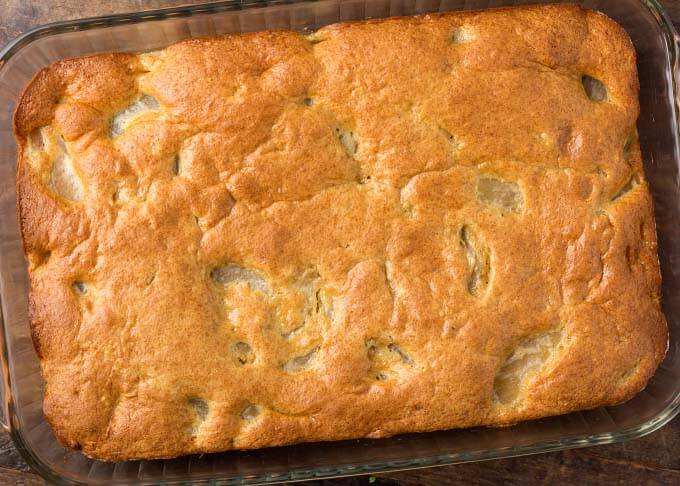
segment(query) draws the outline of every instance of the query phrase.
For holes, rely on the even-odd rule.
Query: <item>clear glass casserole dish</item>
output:
[[[350,0],[291,1],[231,0],[223,2],[44,25],[25,34],[0,51],[0,163],[0,296],[2,324],[2,419],[28,464],[50,481],[63,484],[140,484],[190,481],[217,484],[256,484],[398,470],[512,456],[621,441],[651,433],[672,419],[680,410],[680,210],[678,107],[680,102],[678,87],[678,35],[655,0],[586,0],[575,3],[604,12],[625,27],[637,48],[641,91],[641,113],[638,126],[646,173],[654,196],[661,266],[663,275],[663,306],[670,329],[670,347],[666,358],[644,392],[622,405],[524,423],[509,428],[459,430],[398,436],[390,439],[308,444],[244,452],[231,452],[166,460],[107,463],[92,461],[78,452],[66,451],[58,444],[42,413],[42,381],[27,322],[27,278],[15,208],[16,147],[12,134],[12,114],[19,92],[37,71],[56,59],[105,51],[149,51],[188,37],[271,29],[290,29],[308,32],[335,21],[536,3],[528,0]]]

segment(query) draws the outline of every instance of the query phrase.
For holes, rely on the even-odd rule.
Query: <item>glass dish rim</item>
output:
[[[214,484],[264,484],[344,477],[364,474],[393,472],[469,462],[515,457],[561,450],[617,443],[642,437],[663,427],[680,413],[680,390],[673,400],[655,416],[639,425],[616,432],[608,432],[535,442],[531,444],[438,455],[395,461],[367,463],[353,463],[335,467],[290,469],[285,473],[265,473],[260,476],[225,478],[200,478]],[[53,35],[102,28],[236,10],[259,8],[280,5],[314,2],[316,0],[222,0],[216,2],[179,6],[53,22],[37,26],[17,36],[0,49],[0,72],[4,69],[8,60],[26,46],[39,39]],[[26,444],[19,428],[15,426],[17,418],[14,412],[2,297],[0,293],[0,340],[4,397],[1,412],[5,423],[1,424],[10,435],[15,446],[33,471],[49,481],[59,484],[86,484],[79,481],[58,475],[51,467],[43,463]],[[675,122],[676,142],[680,137],[678,122],[680,115],[680,37],[664,8],[655,0],[638,0],[651,13],[661,28],[665,45],[669,53],[667,67],[672,71],[668,89],[673,102],[672,118]],[[162,484],[186,484],[185,480],[172,479],[167,481],[160,480]],[[143,480],[138,484],[149,483]]]

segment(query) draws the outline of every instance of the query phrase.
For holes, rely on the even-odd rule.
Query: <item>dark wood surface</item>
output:
[[[680,485],[680,419],[676,419],[660,430],[646,437],[625,443],[501,460],[472,463],[381,475],[374,477],[361,477],[304,483],[312,486],[387,485],[430,485],[463,484],[467,485],[516,484],[645,484],[649,485],[666,484]],[[30,28],[45,23],[53,21],[203,2],[196,0],[23,0],[0,0],[0,46]],[[32,473],[15,448],[8,434],[0,431],[0,484],[11,484],[31,486],[46,484],[37,475]],[[680,1],[662,0],[676,25],[680,27]]]

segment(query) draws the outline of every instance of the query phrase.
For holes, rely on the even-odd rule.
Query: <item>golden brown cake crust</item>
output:
[[[20,152],[17,182],[20,221],[30,273],[30,323],[45,382],[44,411],[61,442],[100,460],[171,457],[184,454],[481,425],[497,425],[625,401],[645,386],[668,346],[666,324],[659,304],[660,280],[653,213],[635,130],[639,108],[635,52],[624,30],[605,16],[571,6],[532,7],[390,19],[327,26],[307,38],[292,32],[264,32],[185,41],[153,53],[100,55],[60,61],[41,71],[22,94],[14,120]]]

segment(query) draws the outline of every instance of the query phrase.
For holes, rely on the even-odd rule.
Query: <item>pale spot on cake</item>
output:
[[[395,278],[395,271],[394,266],[392,262],[386,259],[384,267],[385,275],[385,279],[392,303],[393,310],[398,300],[399,289],[396,283]]]
[[[415,363],[411,357],[397,345],[393,343],[389,343],[387,347],[390,352],[394,353],[398,356],[401,361],[411,366],[415,365]]]
[[[52,148],[54,152],[54,157],[52,163],[49,185],[52,191],[63,198],[72,201],[80,201],[83,197],[83,186],[75,170],[72,159],[68,153],[65,143],[61,137],[56,137],[56,143]]]
[[[463,44],[468,43],[475,40],[475,35],[473,29],[469,26],[464,25],[455,29],[452,34],[450,38],[452,44]]]
[[[80,296],[83,296],[87,294],[89,290],[89,288],[88,284],[82,281],[74,281],[72,285],[72,287],[75,293]]]
[[[529,379],[533,377],[555,357],[561,348],[564,337],[564,331],[560,328],[529,337],[520,342],[506,357],[502,362],[494,380],[493,389],[493,396],[495,401],[501,404],[512,404],[520,397],[523,384]]]
[[[540,142],[545,146],[551,146],[552,144],[552,140],[551,136],[547,133],[545,132],[541,132],[537,137]]]
[[[248,268],[234,264],[225,265],[213,268],[210,275],[215,282],[222,285],[229,285],[243,283],[253,290],[261,292],[269,297],[272,293],[272,289],[268,282],[257,272]]]
[[[256,419],[261,413],[260,407],[254,404],[248,403],[242,410],[239,414],[240,418],[246,422],[250,422]]]
[[[129,203],[138,196],[137,188],[132,184],[130,180],[113,180],[112,185],[111,202],[115,205],[123,205]]]
[[[558,129],[556,138],[557,142],[557,147],[561,156],[567,157],[573,160],[578,158],[582,153],[584,146],[584,137],[580,130],[566,124]]]
[[[308,324],[313,323],[317,326],[325,321],[331,321],[333,317],[333,298],[334,292],[330,289],[324,287],[318,271],[313,268],[306,270],[293,287],[297,294],[296,317],[293,322],[289,322],[288,326],[284,330],[283,337],[289,338],[303,328]]]
[[[459,236],[460,244],[465,252],[469,274],[467,285],[468,292],[475,297],[481,297],[485,294],[489,284],[491,271],[489,249],[476,238],[469,226],[465,225],[461,228]]]
[[[315,333],[322,329],[328,328],[334,317],[334,300],[336,292],[333,288],[326,286],[326,282],[320,276],[316,267],[310,266],[289,284],[288,292],[278,293],[276,302],[279,307],[278,322],[281,336],[286,339],[290,339],[299,337],[306,339],[310,332]],[[281,304],[286,308],[286,312],[281,312]]]
[[[57,158],[54,162],[50,180],[50,186],[53,191],[65,199],[73,201],[78,201],[82,199],[83,195],[83,191],[82,186],[74,170],[71,159],[66,156]]]
[[[45,146],[44,133],[45,127],[41,127],[35,129],[31,131],[28,137],[28,144],[30,152],[41,152],[45,150]]]
[[[209,407],[207,401],[201,398],[197,397],[192,397],[188,402],[189,407],[193,415],[193,419],[191,427],[191,432],[192,436],[197,436],[201,426],[206,420],[210,412]]]
[[[584,91],[588,97],[593,101],[597,102],[601,102],[606,100],[608,95],[607,90],[603,82],[596,78],[592,77],[588,75],[582,75],[581,81]]]
[[[304,271],[295,285],[295,289],[304,296],[305,308],[303,313],[307,315],[311,315],[313,311],[319,310],[316,300],[316,291],[319,285],[320,276],[317,269],[312,266]]]
[[[378,381],[384,381],[390,379],[391,377],[400,378],[406,373],[416,368],[416,363],[412,356],[390,337],[386,338],[378,338],[372,337],[365,340],[366,351],[366,355],[370,363],[370,375]]]
[[[110,125],[110,137],[115,138],[122,134],[134,121],[151,112],[157,112],[160,108],[160,104],[154,97],[144,94],[132,102],[123,110],[112,117]]]
[[[138,58],[143,67],[147,72],[156,69],[161,63],[164,56],[164,50],[155,50],[153,51],[149,51],[138,55]]]
[[[628,368],[623,372],[621,376],[621,380],[624,381],[629,379],[635,375],[638,370],[640,362],[639,359],[634,365]]]
[[[324,315],[329,321],[333,321],[335,314],[335,303],[336,293],[332,288],[321,287],[315,292],[315,297],[317,313]]]
[[[336,127],[335,131],[338,138],[344,150],[350,158],[354,158],[357,152],[358,148],[358,143],[356,138],[353,132],[340,127]]]
[[[325,41],[326,41],[326,39],[322,37],[322,34],[318,32],[313,32],[313,33],[306,35],[305,38],[312,46],[314,46]]]
[[[447,144],[449,152],[451,152],[453,156],[457,152],[463,148],[464,144],[463,142],[450,132],[444,128],[440,127],[438,129],[439,134],[443,137]],[[449,165],[453,165],[453,161],[451,160]]]
[[[566,152],[573,160],[580,156],[583,148],[584,139],[582,133],[578,132],[572,132],[572,135],[569,140],[566,146]]]
[[[477,189],[477,196],[482,203],[492,206],[498,209],[503,213],[512,212],[519,212],[522,208],[524,200],[523,195],[519,187],[516,183],[495,178],[487,177],[482,177],[478,180]]]
[[[295,357],[285,362],[282,367],[287,372],[292,374],[301,372],[310,369],[319,350],[318,345],[306,353],[300,356]]]
[[[232,344],[231,349],[232,355],[235,361],[239,365],[245,365],[254,362],[255,356],[251,346],[245,342],[240,341]]]

